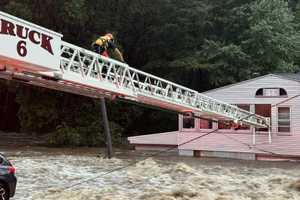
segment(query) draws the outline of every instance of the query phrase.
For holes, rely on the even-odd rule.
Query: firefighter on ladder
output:
[[[119,49],[117,48],[115,43],[114,42],[114,38],[112,34],[110,33],[108,33],[103,36],[99,37],[96,41],[92,43],[92,47],[93,51],[105,57],[111,57],[119,61],[125,63],[123,56]],[[112,94],[111,99],[114,100],[117,98],[117,95],[113,95]],[[110,55],[110,53],[113,53],[113,55],[111,56]]]
[[[114,38],[112,34],[111,33],[107,33],[106,35],[99,37],[96,41],[92,43],[92,48],[94,52],[98,53],[103,56],[108,57],[112,57],[109,55],[109,51],[113,51],[112,52],[114,56],[113,57],[117,60],[124,62],[124,59],[122,54],[118,48],[116,46],[114,42]]]
[[[124,59],[122,54],[118,48],[116,46],[114,42],[114,39],[112,34],[109,33],[105,35],[100,37],[96,40],[96,41],[92,43],[92,48],[94,52],[98,53],[103,56],[108,57],[110,57],[109,53],[111,50],[114,56],[112,57],[124,63]],[[102,115],[104,122],[104,131],[106,136],[107,154],[108,158],[111,158],[113,155],[111,137],[109,125],[107,115],[105,100],[104,96],[102,99],[101,97],[101,105]],[[111,99],[114,99],[118,96],[112,95]]]

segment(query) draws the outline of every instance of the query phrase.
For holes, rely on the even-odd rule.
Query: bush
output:
[[[53,127],[55,128],[59,120],[59,110],[58,104],[59,106],[60,95],[56,91],[52,91],[41,88],[30,87],[26,86],[20,86],[17,91],[16,96],[16,102],[20,105],[18,113],[18,117],[20,121],[21,131],[30,133],[37,133],[41,134],[53,131]]]
[[[56,131],[50,134],[49,143],[50,145],[59,146],[90,146],[88,147],[95,146],[104,146],[105,144],[105,137],[103,128],[100,123],[93,123],[89,126],[83,127],[71,127],[67,125],[65,125],[57,127]],[[123,130],[120,126],[113,122],[111,122],[110,125],[112,140],[113,144],[120,144],[121,142],[121,134]]]
[[[75,128],[64,126],[60,127],[58,127],[56,131],[52,133],[49,139],[49,143],[52,145],[56,145],[61,146],[65,145],[72,146],[76,146],[80,145],[81,137],[77,129]]]

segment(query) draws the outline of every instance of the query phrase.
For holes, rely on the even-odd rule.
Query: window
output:
[[[263,90],[263,96],[271,97],[274,96],[280,96],[279,93],[279,88],[267,88]]]
[[[261,88],[256,91],[256,97],[286,97],[287,95],[287,93],[285,89],[281,88]]]
[[[263,96],[263,89],[261,88],[256,91],[256,96]]]
[[[266,117],[270,118],[271,116],[271,112],[272,108],[271,104],[255,104],[255,114],[265,117]],[[256,128],[257,131],[261,131],[266,132],[268,131],[268,128]]]
[[[218,123],[218,129],[229,130],[234,129],[233,124],[235,123],[231,120],[219,120]],[[241,109],[248,111],[250,111],[250,105],[248,104],[237,104],[236,106]],[[250,130],[250,126],[242,123],[236,130]]]
[[[195,128],[195,123],[194,118],[183,116],[183,128],[187,129],[191,129]]]
[[[285,89],[281,88],[280,89],[280,96],[287,96],[287,93]]]
[[[232,121],[226,120],[219,120],[218,123],[218,129],[231,129],[232,127]]]
[[[290,108],[288,107],[278,107],[278,132],[290,132]]]
[[[237,104],[236,106],[241,109],[248,111],[250,111],[250,105],[248,104]]]
[[[0,167],[1,165],[4,166],[10,165],[9,164],[5,158],[6,157],[2,157],[4,156],[0,154]]]
[[[248,104],[237,104],[237,108],[238,107],[241,109],[248,111],[250,111],[250,105]],[[245,124],[242,124],[239,128],[239,130],[249,130],[250,128],[250,126]]]
[[[213,128],[213,124],[212,120],[200,119],[200,129],[212,129]]]

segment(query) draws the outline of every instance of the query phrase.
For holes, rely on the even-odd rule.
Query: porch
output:
[[[251,154],[254,159],[281,158],[289,158],[291,157],[300,159],[300,134],[284,135],[279,135],[276,133],[272,133],[272,143],[269,144],[267,134],[256,134],[256,144],[252,145],[253,134],[226,132],[221,132],[219,131],[203,136],[209,132],[191,131],[175,131],[173,132],[162,133],[129,137],[128,139],[131,144],[135,146],[136,150],[158,150],[169,149],[170,147],[174,147],[174,149],[178,149],[180,154],[192,156],[209,156],[220,157],[215,153],[207,153],[210,152],[222,152],[223,157],[231,157],[242,158],[242,155],[247,155]],[[179,145],[198,137],[202,137],[193,141],[183,145]]]

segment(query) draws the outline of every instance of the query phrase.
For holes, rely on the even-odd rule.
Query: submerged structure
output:
[[[293,127],[289,127],[290,123],[288,116],[294,108],[272,106],[279,104],[281,100],[286,100],[286,104],[297,100],[296,96],[292,101],[287,99],[297,94],[292,92],[281,83],[279,88],[274,88],[276,81],[286,80],[296,92],[298,86],[296,81],[272,75],[217,90],[210,91],[204,94],[131,67],[126,64],[107,58],[88,50],[66,42],[62,40],[63,35],[23,20],[0,11],[0,78],[21,82],[27,84],[76,94],[101,99],[105,97],[113,100],[117,98],[125,100],[158,107],[174,111],[179,114],[179,130],[175,132],[135,137],[130,137],[129,141],[139,149],[163,148],[167,146],[178,147],[180,155],[214,155],[217,151],[230,156],[232,152],[237,158],[242,152],[250,158],[259,154],[253,147],[266,144],[275,148],[278,146],[276,142],[283,132],[298,131]],[[223,121],[230,121],[242,127],[237,131],[233,131],[227,127],[226,123],[217,123]],[[243,145],[237,147],[228,137],[229,136],[236,140],[241,140],[245,142],[252,141],[248,148]],[[278,107],[278,129],[270,112],[275,112]],[[199,139],[194,139],[214,129],[213,133]],[[284,154],[292,155],[297,154],[286,150]],[[227,133],[222,135],[218,132]],[[297,135],[291,133],[292,137]]]
[[[178,126],[178,130],[173,132],[155,134],[131,137],[128,138],[130,143],[134,145],[136,149],[163,149],[178,146],[179,155],[219,157],[225,157],[247,159],[273,159],[284,158],[300,159],[300,74],[270,74],[263,76],[204,92],[205,95],[224,101],[248,111],[271,119],[271,132],[272,142],[268,143],[268,129],[264,128],[258,128],[251,125],[243,124],[239,128],[235,129],[227,125],[226,121],[222,120],[215,120],[195,119],[179,115]],[[217,131],[183,145],[179,145],[191,139],[211,132],[213,129]]]

